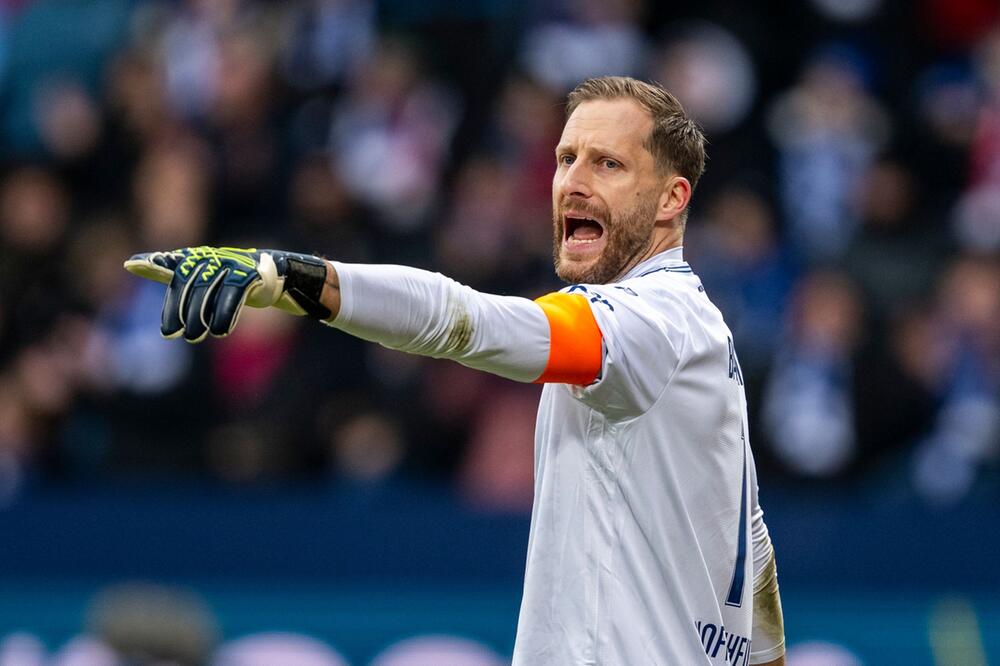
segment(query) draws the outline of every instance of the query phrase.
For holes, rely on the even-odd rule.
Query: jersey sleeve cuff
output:
[[[322,322],[330,327],[340,328],[348,324],[351,320],[354,308],[354,300],[352,292],[352,281],[350,268],[342,262],[331,261],[329,262],[336,272],[339,286],[340,298],[340,307],[336,316],[331,319]]]
[[[751,651],[749,662],[750,665],[759,664],[764,664],[772,661],[780,657],[785,654],[785,648],[784,639],[780,643],[764,651]]]

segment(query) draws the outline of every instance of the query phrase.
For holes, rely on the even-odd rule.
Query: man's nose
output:
[[[591,184],[588,171],[581,160],[577,160],[566,169],[563,174],[559,184],[560,192],[563,197],[570,197],[575,196],[585,198],[589,198],[592,193]]]

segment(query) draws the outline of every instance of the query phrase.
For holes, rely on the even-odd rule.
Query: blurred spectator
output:
[[[379,480],[388,476],[398,468],[405,453],[405,448],[401,432],[391,416],[376,412],[368,412],[355,416],[338,428],[334,434],[332,445],[332,458],[337,472],[350,479],[369,482]]]
[[[695,265],[708,293],[715,304],[724,312],[738,350],[742,368],[747,375],[756,376],[763,372],[780,342],[781,316],[793,278],[793,269],[784,249],[780,245],[773,210],[762,196],[747,187],[734,185],[725,189],[709,202],[704,217],[698,217],[689,225],[685,241],[685,257]]]
[[[978,59],[978,74],[984,92],[974,139],[971,148],[971,181],[968,189],[957,203],[955,210],[955,223],[957,238],[964,249],[973,252],[994,252],[1000,250],[1000,27],[986,36],[979,48]]]
[[[163,298],[162,291],[157,285],[136,282],[121,274],[121,262],[137,248],[136,237],[113,216],[80,231],[68,258],[73,275],[77,277],[76,290],[95,316],[95,324],[84,359],[90,369],[89,377],[93,385],[109,390],[127,390],[142,394],[163,394],[177,387],[189,376],[194,350],[162,340],[155,326],[150,327],[147,322],[158,320]],[[170,144],[160,143],[150,149],[139,164],[134,177],[134,194],[139,226],[139,247],[169,248],[201,244],[207,223],[207,177],[201,145],[191,139],[180,139]]]
[[[292,175],[289,194],[291,214],[290,234],[298,246],[322,256],[330,256],[346,262],[369,262],[373,260],[374,244],[367,214],[348,191],[346,186],[333,170],[325,157],[317,155],[303,158]]]
[[[288,42],[285,57],[285,71],[291,84],[301,89],[314,90],[342,83],[351,72],[361,67],[369,57],[376,41],[375,24],[375,5],[369,0],[305,0],[293,8],[294,29]]]
[[[914,479],[919,491],[931,501],[950,503],[961,499],[972,487],[980,464],[1000,454],[1000,265],[994,260],[963,258],[951,268],[939,295],[939,335],[943,334],[947,342],[948,364],[939,378],[941,403],[932,432],[917,445]]]
[[[81,106],[80,90],[86,90],[85,96],[95,91],[105,62],[124,38],[130,3],[126,0],[105,0],[98,2],[51,0],[38,0],[28,3],[12,16],[8,34],[9,69],[4,80],[5,94],[0,105],[2,112],[1,130],[9,153],[26,157],[39,155],[43,148],[42,133],[48,133],[50,142],[55,128],[61,130],[61,140],[84,143],[89,123],[86,102]],[[53,90],[75,89],[75,108],[64,110],[52,108]],[[66,136],[71,124],[86,132],[79,137]],[[62,96],[64,102],[74,98]]]
[[[526,76],[513,75],[504,82],[491,121],[485,129],[487,154],[473,156],[465,162],[455,181],[448,217],[438,236],[439,257],[443,265],[456,268],[460,276],[483,289],[498,281],[519,289],[538,280],[537,273],[551,281],[551,181],[555,166],[553,149],[561,133],[563,117],[560,98],[544,85]],[[487,258],[488,247],[504,250]]]
[[[274,40],[265,29],[257,28],[228,32],[219,39],[218,78],[208,116],[217,179],[213,211],[216,216],[216,232],[225,237],[266,233],[271,231],[280,217],[283,192],[285,188],[282,150],[276,109],[279,90],[273,80],[273,48],[268,48],[269,42]]]
[[[731,130],[745,118],[754,101],[756,93],[756,80],[752,61],[745,47],[731,32],[720,26],[709,23],[692,23],[672,27],[650,68],[650,76],[661,83],[677,97],[686,110],[710,135]]]
[[[377,212],[379,222],[394,230],[407,232],[426,222],[425,217],[435,199],[451,136],[457,124],[459,107],[456,98],[442,85],[424,78],[417,53],[403,42],[383,39],[378,45],[373,56],[352,78],[342,103],[336,108],[332,122],[331,157],[338,175],[353,193]]]
[[[51,173],[41,168],[26,167],[16,171],[5,179],[0,197],[0,231],[7,246],[15,252],[39,255],[51,250],[61,238],[66,228],[69,203],[61,185]]]
[[[956,204],[953,221],[956,238],[960,247],[969,252],[979,252],[988,253],[1000,250],[1000,187],[988,186],[974,188],[965,192]]]
[[[522,51],[525,68],[536,78],[559,92],[567,92],[583,79],[603,75],[625,75],[636,76],[641,75],[647,44],[638,22],[643,9],[642,0],[567,0],[566,15],[550,22],[541,23],[527,33]]]
[[[948,246],[947,231],[939,224],[929,223],[912,174],[905,164],[886,158],[872,164],[863,176],[857,199],[856,213],[861,225],[845,254],[844,263],[846,269],[865,294],[871,322],[881,326],[893,313],[923,298],[932,288],[939,276]]]
[[[490,388],[488,399],[473,420],[466,456],[459,473],[459,483],[467,499],[474,505],[494,509],[520,511],[530,511],[534,489],[534,421],[540,391],[535,387],[505,386]]]
[[[0,185],[0,237],[6,250],[0,261],[0,280],[5,296],[4,301],[16,304],[9,316],[12,323],[29,325],[37,322],[36,317],[44,317],[60,310],[58,287],[60,282],[55,263],[67,228],[70,202],[62,185],[51,172],[35,167],[26,167],[13,171]],[[34,291],[40,302],[34,304],[24,297],[26,292]],[[34,312],[29,315],[21,307]]]
[[[121,141],[141,145],[152,142],[156,137],[171,130],[173,123],[167,103],[164,75],[151,48],[134,47],[121,53],[109,65],[107,74],[108,104],[111,114],[123,135]]]
[[[275,473],[286,472],[292,465],[286,462],[295,455],[289,450],[293,442],[302,442],[294,431],[296,421],[287,422],[277,411],[277,403],[283,402],[280,388],[292,359],[297,342],[300,321],[275,309],[259,310],[249,309],[240,315],[240,323],[224,345],[215,345],[210,349],[212,378],[219,405],[229,422],[216,428],[209,438],[209,454],[216,470],[222,478],[234,481],[249,481],[267,478]],[[267,403],[271,409],[261,409]]]
[[[203,142],[189,134],[164,139],[150,146],[137,167],[133,181],[134,202],[139,220],[141,241],[145,247],[172,248],[204,244],[208,230],[210,174],[207,148]]]
[[[51,171],[39,167],[29,166],[12,170],[0,184],[0,240],[4,250],[0,257],[0,302],[7,304],[4,320],[8,328],[5,337],[8,344],[19,346],[38,339],[51,329],[60,315],[71,306],[65,286],[61,260],[69,219],[71,202],[63,185]]]
[[[189,118],[205,117],[213,103],[222,77],[220,38],[237,26],[242,16],[241,9],[249,4],[239,0],[183,0],[174,5],[173,16],[163,16],[166,22],[162,31],[162,53],[168,98],[173,110],[182,117]],[[170,5],[163,5],[157,8],[167,9]]]
[[[850,205],[865,170],[888,137],[890,125],[884,110],[866,89],[869,72],[864,56],[856,51],[840,45],[830,45],[820,50],[807,64],[798,83],[774,102],[769,114],[768,130],[780,153],[780,186],[784,212],[791,238],[798,252],[811,261],[837,258],[846,248],[858,224],[857,217]]]
[[[308,472],[321,475],[334,471],[352,479],[375,480],[394,471],[404,452],[402,437],[394,437],[396,425],[371,408],[377,399],[366,373],[362,342],[321,327],[305,326],[308,322],[275,310],[248,310],[242,313],[240,324],[223,345],[209,345],[206,365],[210,372],[215,417],[207,437],[209,466],[218,477],[233,482],[252,482],[294,477]],[[360,401],[358,394],[372,396]]]
[[[777,455],[788,468],[802,475],[821,477],[833,476],[843,471],[856,455],[856,438],[854,424],[853,357],[863,331],[862,306],[854,285],[839,273],[816,272],[806,276],[795,289],[786,336],[770,376],[763,406],[764,427]]]
[[[474,371],[455,363],[433,363],[426,367],[418,379],[420,400],[417,414],[410,416],[410,421],[417,426],[408,428],[422,435],[414,438],[411,455],[415,458],[423,469],[443,470],[447,474],[457,473],[470,438],[472,425],[477,416],[488,409],[491,393],[497,385],[496,379]]]
[[[551,216],[551,179],[555,169],[554,148],[561,134],[563,121],[562,99],[549,88],[535,80],[525,76],[512,76],[503,85],[493,119],[488,128],[490,146],[515,184],[516,208],[515,226],[524,227],[523,219],[536,221],[539,216],[547,226]],[[546,232],[545,242],[550,240]]]
[[[101,114],[96,102],[83,86],[72,80],[50,80],[38,90],[37,107],[38,127],[44,147],[56,160],[67,162],[77,160],[94,150],[101,137],[102,125]]]
[[[447,215],[443,231],[439,236],[438,260],[445,273],[460,281],[485,287],[500,278],[508,278],[503,283],[509,283],[511,277],[524,263],[519,251],[527,230],[517,225],[519,203],[515,182],[508,172],[495,159],[477,158],[467,162],[457,177],[452,199],[452,208]],[[545,237],[549,236],[547,227]]]
[[[922,188],[921,198],[930,213],[937,216],[949,210],[954,204],[955,193],[966,186],[970,171],[968,152],[976,133],[980,103],[980,91],[971,67],[961,64],[947,62],[935,64],[920,75],[916,86],[918,126],[922,139],[910,146],[908,162],[922,182],[935,182],[938,186],[931,188]]]
[[[168,390],[182,380],[190,368],[191,352],[176,347],[161,339],[156,328],[140,324],[137,318],[154,316],[162,304],[160,289],[149,289],[130,280],[121,270],[122,258],[130,254],[136,243],[133,235],[122,220],[114,215],[95,218],[75,235],[71,250],[66,258],[68,273],[76,278],[72,288],[79,301],[93,317],[94,326],[90,331],[82,361],[86,369],[86,379],[92,388],[111,391],[125,389],[139,393],[154,394]]]

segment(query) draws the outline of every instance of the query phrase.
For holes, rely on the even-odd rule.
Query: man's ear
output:
[[[683,212],[686,210],[692,194],[692,187],[687,178],[675,174],[665,181],[658,201],[656,221],[665,221],[680,220]]]

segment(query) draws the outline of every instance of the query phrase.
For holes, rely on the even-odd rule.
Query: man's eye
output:
[[[620,165],[614,160],[610,159],[606,159],[602,161],[603,166],[608,169],[617,169]]]
[[[559,157],[559,162],[561,165],[568,166],[572,165],[575,159],[573,155],[565,154]]]

